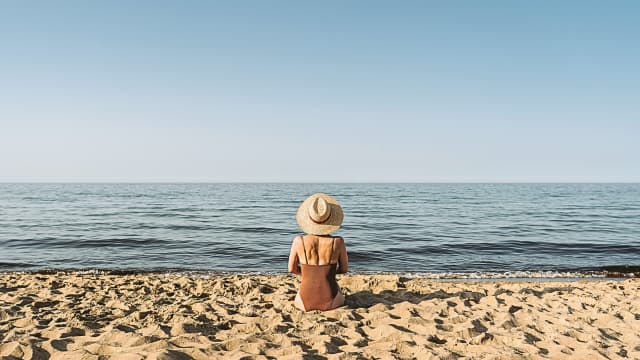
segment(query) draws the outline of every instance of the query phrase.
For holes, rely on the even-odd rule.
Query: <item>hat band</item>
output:
[[[317,221],[312,218],[310,214],[309,216],[308,216],[311,221],[316,224],[320,224],[318,225],[324,224],[327,220],[331,218],[331,216],[328,216],[324,221],[320,222]]]

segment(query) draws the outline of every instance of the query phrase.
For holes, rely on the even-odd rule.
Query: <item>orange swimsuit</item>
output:
[[[333,301],[339,291],[339,287],[336,278],[337,267],[338,263],[332,263],[324,265],[309,265],[306,252],[304,245],[304,237],[302,237],[302,242],[305,255],[305,260],[307,264],[300,264],[302,276],[299,294],[306,311],[315,310],[329,310],[333,308]],[[333,256],[333,248],[335,241],[335,236],[332,241],[331,249],[330,262]]]

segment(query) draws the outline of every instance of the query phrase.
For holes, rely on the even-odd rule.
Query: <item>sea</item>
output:
[[[355,273],[395,273],[439,278],[606,277],[640,277],[640,184],[534,183],[338,183],[332,184],[242,183],[1,183],[0,188],[0,272],[94,271],[109,272],[285,273],[292,239],[301,233],[295,219],[297,207],[309,195],[320,191],[332,195],[341,203],[345,214],[343,226],[334,234],[344,237],[347,245],[350,270]]]

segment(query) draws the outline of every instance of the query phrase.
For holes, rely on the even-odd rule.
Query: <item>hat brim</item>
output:
[[[298,209],[296,217],[297,222],[302,230],[307,234],[320,235],[327,235],[336,231],[339,229],[343,221],[343,211],[337,200],[327,194],[317,193],[305,199]],[[308,208],[312,205],[314,199],[319,197],[322,197],[330,207],[331,214],[328,219],[321,223],[314,222],[309,216]]]

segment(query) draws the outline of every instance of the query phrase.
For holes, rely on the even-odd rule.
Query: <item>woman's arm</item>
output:
[[[342,274],[347,272],[348,270],[348,257],[345,243],[343,238],[341,237],[336,237],[337,246],[339,250],[339,258],[338,260],[339,266],[337,270],[337,273]]]
[[[294,274],[298,275],[302,274],[298,266],[298,249],[300,248],[301,244],[301,238],[300,236],[296,236],[293,240],[289,257],[288,266],[288,271]]]

